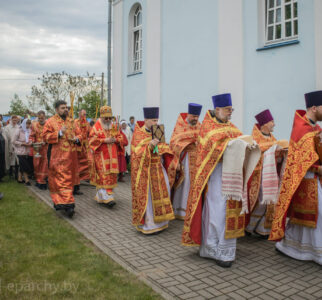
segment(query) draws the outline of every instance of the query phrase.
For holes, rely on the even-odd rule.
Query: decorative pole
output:
[[[108,48],[107,67],[107,105],[110,106],[111,106],[111,63],[112,57],[111,58],[112,39],[112,1],[114,0],[108,0]]]

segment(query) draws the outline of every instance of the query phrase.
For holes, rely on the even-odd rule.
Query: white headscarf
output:
[[[29,141],[30,129],[31,128],[27,129],[26,124],[29,119],[24,119],[22,123],[21,127],[23,130],[25,134],[26,142],[27,144]]]

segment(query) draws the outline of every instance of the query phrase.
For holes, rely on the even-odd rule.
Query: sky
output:
[[[74,75],[84,75],[88,72],[100,76],[102,72],[106,73],[107,49],[107,0],[0,0],[0,113],[8,113],[10,102],[16,92],[23,101],[30,93],[31,87],[40,83],[37,79],[47,72],[52,73],[65,71]]]

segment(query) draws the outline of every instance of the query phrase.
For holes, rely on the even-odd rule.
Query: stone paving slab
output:
[[[85,195],[76,196],[76,212],[72,220],[65,218],[61,212],[53,212],[65,219],[101,250],[126,269],[136,275],[166,299],[295,299],[322,299],[322,267],[316,263],[299,261],[278,254],[274,249],[274,243],[254,237],[246,237],[238,239],[236,261],[230,269],[224,269],[216,265],[214,260],[199,258],[197,247],[184,247],[180,245],[183,221],[176,220],[171,221],[168,229],[157,235],[146,236],[138,232],[131,224],[131,197],[130,178],[126,177],[127,182],[119,184],[115,191],[116,205],[112,210],[94,202],[95,188],[88,185],[81,185],[81,190]],[[48,191],[42,191],[33,186],[29,189],[36,194],[39,198],[52,207],[52,202]]]

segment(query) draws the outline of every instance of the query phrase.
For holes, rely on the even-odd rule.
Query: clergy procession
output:
[[[322,121],[322,91],[314,91],[304,95],[306,108],[295,112],[290,140],[277,140],[273,134],[276,121],[268,108],[254,116],[254,126],[251,135],[245,134],[230,121],[234,110],[233,100],[230,94],[220,94],[212,97],[213,109],[204,112],[201,104],[189,103],[179,114],[168,145],[165,139],[166,124],[159,124],[159,107],[146,107],[142,108],[144,120],[135,122],[132,116],[129,125],[118,116],[113,116],[112,107],[100,106],[100,116],[90,126],[84,110],[79,111],[79,119],[74,119],[73,109],[69,109],[65,101],[60,100],[55,103],[55,115],[47,119],[44,111],[39,111],[35,120],[25,119],[19,121],[19,117],[13,114],[7,126],[0,122],[1,162],[1,177],[6,169],[20,183],[31,185],[31,177],[35,179],[35,185],[41,190],[49,189],[54,208],[63,212],[71,219],[77,210],[77,195],[81,195],[80,183],[86,181],[97,188],[93,200],[111,210],[119,202],[113,190],[128,172],[131,177],[132,201],[132,224],[140,234],[153,236],[168,228],[174,219],[182,220],[182,239],[177,241],[184,246],[199,246],[199,257],[213,259],[219,267],[228,268],[235,262],[238,238],[247,235],[276,242],[276,251],[293,259],[313,261],[322,266],[322,131],[317,122]]]

